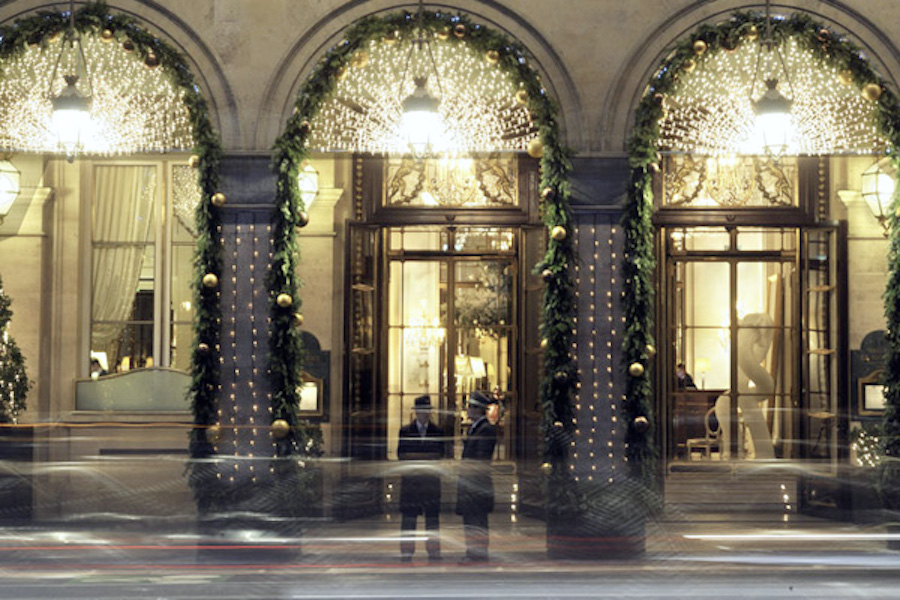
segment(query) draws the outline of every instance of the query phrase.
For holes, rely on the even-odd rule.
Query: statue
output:
[[[738,385],[738,406],[741,413],[741,425],[746,428],[753,446],[755,459],[774,459],[774,444],[761,405],[766,400],[774,401],[775,381],[762,364],[773,342],[774,322],[767,313],[751,313],[739,321],[737,355],[739,372]],[[716,402],[715,413],[721,427],[721,453],[723,460],[730,457],[730,395],[721,395]]]

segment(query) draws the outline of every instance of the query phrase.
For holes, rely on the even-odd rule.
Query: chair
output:
[[[692,460],[692,454],[695,449],[701,451],[701,456],[711,460],[713,449],[719,451],[721,428],[717,420],[715,430],[710,425],[710,421],[715,415],[715,407],[712,407],[706,411],[704,417],[705,437],[701,438],[689,438],[686,442],[686,447],[688,460]]]

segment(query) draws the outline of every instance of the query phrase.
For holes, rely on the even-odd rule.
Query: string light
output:
[[[696,58],[696,69],[680,75],[673,93],[664,98],[664,117],[661,122],[659,145],[661,150],[712,155],[729,155],[753,152],[748,142],[752,141],[755,118],[752,105],[765,91],[765,86],[757,85],[751,98],[756,62],[759,57],[758,80],[777,79],[786,71],[790,73],[791,85],[779,84],[779,91],[792,101],[792,114],[797,136],[788,146],[787,154],[855,154],[886,150],[887,142],[877,131],[874,116],[875,104],[863,98],[855,85],[842,83],[838,67],[818,61],[812,50],[800,47],[795,39],[787,39],[780,48],[785,63],[783,68],[776,52],[760,52],[754,43],[744,43],[733,51],[708,52]]]
[[[401,100],[413,93],[415,85],[411,77],[403,78],[403,72],[429,72],[433,69],[425,52],[415,52],[410,55],[404,44],[387,44],[373,40],[363,52],[369,59],[353,61],[346,75],[338,81],[333,94],[313,121],[310,146],[327,151],[339,150],[382,154],[406,151],[408,142],[398,132],[402,114]],[[439,111],[446,128],[443,146],[433,149],[451,155],[499,151],[526,151],[530,141],[537,138],[537,132],[526,107],[516,100],[516,87],[507,75],[462,41],[451,43],[435,39],[430,42],[438,77],[427,80],[429,89],[438,78],[441,83],[441,98]]]
[[[90,111],[91,131],[84,137],[79,153],[104,156],[135,153],[186,150],[193,147],[189,113],[183,102],[184,91],[176,87],[161,69],[148,69],[137,54],[126,52],[119,44],[102,42],[95,35],[84,35],[81,39],[87,70],[91,73],[92,99]],[[43,46],[30,47],[4,61],[3,76],[0,81],[0,147],[7,150],[40,153],[57,153],[59,141],[51,130],[51,101],[49,96],[58,96],[66,83],[61,77],[51,83],[52,66],[59,54],[60,40]],[[59,69],[63,73],[70,65],[60,63]]]

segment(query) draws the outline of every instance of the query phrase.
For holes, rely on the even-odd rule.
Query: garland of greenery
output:
[[[541,217],[551,234],[546,255],[536,268],[545,278],[541,331],[545,351],[544,370],[541,391],[544,470],[564,479],[569,478],[568,451],[573,432],[572,407],[577,378],[571,348],[573,339],[575,303],[570,267],[574,264],[573,218],[569,205],[570,191],[567,176],[571,166],[559,137],[556,106],[546,93],[521,44],[498,32],[473,22],[466,15],[427,11],[420,22],[415,14],[404,12],[380,17],[374,16],[361,19],[349,29],[341,42],[326,53],[298,94],[292,115],[274,147],[273,168],[277,179],[274,259],[269,282],[272,321],[271,364],[273,399],[273,419],[284,419],[290,423],[300,445],[309,445],[307,437],[314,428],[298,431],[295,410],[302,352],[295,313],[300,307],[296,274],[298,248],[295,227],[305,225],[306,217],[297,182],[300,165],[309,156],[308,143],[311,124],[356,53],[373,41],[411,37],[421,24],[427,34],[452,43],[465,43],[476,52],[483,53],[527,94],[527,106],[538,129],[542,145],[541,172]],[[293,302],[278,304],[279,294],[287,294]]]
[[[628,458],[633,472],[652,486],[656,480],[658,451],[653,440],[652,396],[648,366],[655,352],[653,345],[653,274],[655,263],[651,217],[653,204],[652,175],[659,169],[660,157],[657,146],[659,123],[663,116],[663,97],[672,93],[680,75],[694,68],[697,53],[734,50],[739,44],[752,42],[766,28],[766,16],[760,13],[742,12],[721,23],[703,25],[676,45],[650,81],[648,89],[636,110],[635,123],[628,149],[631,174],[627,203],[623,220],[626,237],[624,265],[625,287],[624,306],[627,324],[623,346],[625,367],[629,373],[624,412],[628,426],[626,437]],[[838,33],[804,14],[795,13],[788,18],[770,18],[770,33],[778,43],[793,39],[825,65],[847,72],[866,97],[875,103],[874,115],[877,128],[890,144],[892,155],[900,145],[900,115],[897,98],[882,79],[872,70],[860,48]],[[900,229],[897,215],[892,212],[889,263],[890,280],[884,296],[891,351],[886,379],[887,401],[884,422],[887,455],[900,459]]]
[[[0,423],[17,423],[18,415],[26,409],[26,397],[31,385],[26,373],[24,358],[16,342],[8,333],[8,327],[13,314],[10,307],[11,301],[10,297],[4,293],[2,279],[0,279]]]
[[[124,50],[132,52],[150,67],[162,69],[176,88],[183,92],[183,102],[189,113],[194,144],[194,154],[190,163],[198,169],[198,181],[203,197],[195,213],[198,236],[195,258],[195,295],[197,311],[194,322],[195,338],[191,392],[195,427],[191,437],[192,456],[208,456],[212,451],[205,437],[205,429],[216,421],[216,395],[219,382],[218,355],[221,315],[218,285],[203,285],[204,278],[214,274],[217,281],[222,271],[221,245],[218,233],[221,222],[220,210],[212,203],[213,196],[219,192],[221,147],[208,115],[208,106],[183,56],[163,40],[144,31],[131,17],[110,13],[104,2],[90,2],[74,12],[74,28],[81,36],[100,36],[104,39],[122,44]],[[46,46],[69,28],[69,12],[42,12],[16,21],[12,25],[0,27],[0,61],[19,56],[31,46]]]

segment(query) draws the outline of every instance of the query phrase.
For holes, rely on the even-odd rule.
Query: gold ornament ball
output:
[[[145,59],[145,64],[148,68],[153,69],[159,66],[160,61],[157,55],[153,52],[149,52]]]
[[[633,362],[629,367],[628,371],[631,376],[636,377],[643,375],[644,371],[644,366],[638,362]]]
[[[515,95],[516,102],[520,105],[526,105],[528,101],[529,96],[527,91],[523,89],[519,89]]]
[[[396,31],[386,34],[383,40],[386,45],[392,45],[396,43],[399,39],[399,33]]]
[[[560,421],[555,421],[554,423],[554,427],[558,429],[562,429],[563,427],[563,423]]]
[[[499,62],[500,56],[499,52],[496,50],[488,50],[485,55],[487,62],[491,64],[495,64]]]
[[[191,168],[198,168],[200,163],[200,157],[197,155],[192,155],[189,159],[188,163]]]
[[[647,344],[645,348],[648,355],[648,356],[652,357],[656,355],[656,351],[655,347],[651,344]]]
[[[686,73],[690,73],[694,70],[696,66],[696,62],[692,59],[689,59],[685,61],[683,65],[683,69]]]
[[[282,419],[277,419],[272,422],[271,429],[272,435],[277,439],[282,439],[287,436],[290,430],[290,425],[286,420]]]
[[[108,29],[104,29],[101,33],[100,38],[102,42],[107,43],[112,42],[114,38],[114,34],[112,30]]]
[[[547,348],[549,343],[547,339],[545,338],[541,340],[540,345],[541,349],[545,349]]]
[[[528,155],[533,158],[541,158],[543,155],[543,144],[540,139],[535,138],[528,143],[527,150]]]
[[[226,201],[226,196],[222,193],[217,191],[211,198],[211,202],[214,206],[219,207],[225,205]]]
[[[208,344],[204,343],[200,343],[197,348],[199,352],[204,353],[205,353],[209,352],[210,348]]]
[[[550,269],[544,269],[542,272],[542,278],[545,280],[549,280],[553,278],[553,271]]]
[[[460,24],[455,25],[453,29],[453,35],[458,38],[464,37],[466,33],[466,26],[462,23],[458,23]]]
[[[134,51],[135,47],[134,42],[130,40],[126,40],[122,43],[122,47],[125,52],[130,52]]]
[[[748,40],[752,41],[757,39],[759,35],[759,31],[757,25],[751,25],[747,30],[745,34]]]
[[[706,52],[708,47],[706,41],[697,39],[693,44],[693,50],[696,55],[701,55]]]
[[[219,281],[217,276],[213,273],[208,273],[203,276],[202,281],[203,285],[208,288],[214,288],[218,286]]]
[[[214,444],[218,442],[221,438],[221,430],[220,426],[216,425],[212,425],[207,428],[206,433],[206,440]]]
[[[277,305],[282,308],[287,308],[293,305],[293,301],[292,296],[288,294],[284,293],[277,294],[276,301]]]
[[[551,463],[547,462],[543,462],[540,468],[541,470],[544,474],[548,474],[552,473],[553,468]]]
[[[451,34],[449,28],[443,28],[435,33],[439,40],[445,41],[449,39]]]
[[[876,83],[870,83],[865,85],[862,91],[864,98],[872,102],[877,102],[880,98],[882,93],[882,89],[880,85]]]
[[[854,80],[853,73],[850,69],[840,70],[838,77],[841,84],[847,86],[851,85]]]
[[[553,196],[555,192],[554,192],[553,188],[549,187],[547,187],[542,190],[541,195],[541,200],[545,201]]]
[[[299,211],[297,214],[296,223],[298,227],[305,227],[310,223],[310,218],[308,212],[304,211]]]
[[[551,238],[557,241],[560,241],[566,238],[567,234],[565,227],[558,225],[553,227],[551,231]]]
[[[294,313],[293,318],[293,322],[294,326],[299,328],[303,325],[304,319],[303,315],[299,313]]]
[[[644,416],[639,416],[634,419],[633,424],[635,430],[639,433],[645,432],[649,429],[650,425],[649,420]]]
[[[366,67],[369,63],[369,55],[367,51],[363,50],[359,50],[353,54],[350,63],[352,67],[357,68],[362,68]]]

